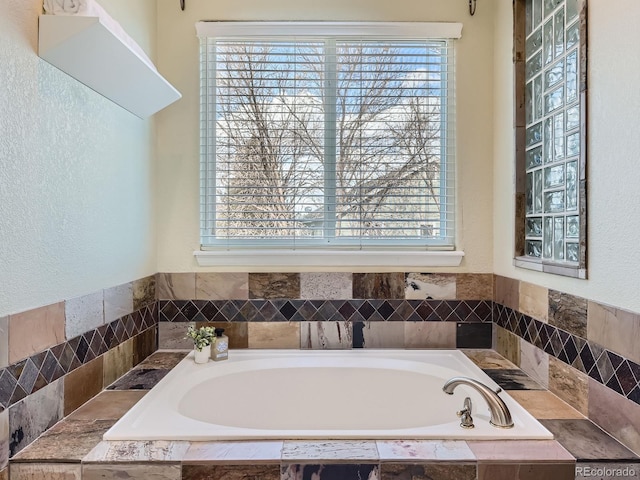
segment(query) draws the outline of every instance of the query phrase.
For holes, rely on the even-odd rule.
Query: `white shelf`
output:
[[[51,15],[40,15],[38,56],[140,118],[146,118],[181,98],[181,94],[149,64],[128,45],[112,33],[98,17]]]

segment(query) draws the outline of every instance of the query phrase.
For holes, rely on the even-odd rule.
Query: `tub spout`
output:
[[[448,394],[452,395],[456,387],[461,384],[470,386],[476,390],[484,399],[488,404],[491,414],[490,424],[496,427],[503,428],[511,428],[515,425],[512,420],[510,412],[507,406],[498,394],[502,390],[494,391],[484,384],[476,380],[465,377],[453,377],[444,384],[443,391]]]

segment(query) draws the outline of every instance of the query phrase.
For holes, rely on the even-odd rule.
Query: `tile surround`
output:
[[[456,274],[414,273],[405,273],[405,299],[425,300],[428,299],[456,299]]]
[[[352,348],[353,328],[352,322],[345,321],[327,322],[318,321],[316,322],[300,322],[300,348],[305,349],[348,349]]]
[[[422,463],[418,464],[406,463],[381,463],[380,480],[476,480],[476,463],[472,464]]]
[[[300,298],[314,300],[331,300],[352,299],[352,274],[339,272],[333,273],[322,273],[304,272],[300,274]]]
[[[198,465],[182,464],[181,480],[209,480],[213,479],[228,480],[281,480],[279,465],[213,465]],[[293,478],[290,480],[298,480]]]
[[[549,300],[548,323],[557,327],[567,332],[582,338],[587,338],[587,300],[576,296],[560,292],[550,289],[548,298]]]
[[[137,311],[145,307],[151,306],[155,303],[157,298],[156,293],[156,274],[132,281],[133,289],[133,310]]]
[[[8,361],[6,365],[15,363],[65,341],[65,306],[63,302],[58,303],[8,316]]]
[[[54,463],[26,463],[24,464],[16,464],[11,466],[11,480],[81,480],[82,476],[82,468],[80,464]],[[1,474],[0,479],[2,479]]]
[[[81,405],[101,392],[103,388],[103,355],[75,369],[63,378],[64,384],[64,416],[68,415]]]
[[[249,273],[249,298],[254,299],[295,299],[300,297],[300,273]]]
[[[291,464],[284,465],[275,480],[297,480],[302,479],[325,480],[376,480],[380,479],[380,470],[378,464]]]
[[[87,464],[82,466],[82,480],[120,480],[124,479],[131,480],[181,480],[182,476],[181,468],[179,464],[170,465],[136,464]]]
[[[109,288],[104,290],[104,323],[109,323],[134,312],[133,301],[133,282],[128,283]]]
[[[65,333],[68,340],[83,334],[88,331],[95,329],[104,324],[104,293],[101,289],[101,291],[70,299],[65,301]]]
[[[9,339],[8,328],[9,316],[0,317],[0,369],[9,365]]]
[[[249,274],[240,272],[216,273],[204,273],[197,272],[195,280],[195,299],[203,300],[249,299]]]
[[[456,283],[456,294],[455,298],[459,300],[486,300],[493,301],[494,297],[493,274],[482,274],[463,273],[457,274]]]
[[[353,298],[358,299],[401,299],[405,298],[405,282],[404,273],[397,272],[395,273],[353,273]]]
[[[158,299],[187,300],[196,298],[196,273],[193,272],[189,273],[160,273],[156,274],[156,290]]]

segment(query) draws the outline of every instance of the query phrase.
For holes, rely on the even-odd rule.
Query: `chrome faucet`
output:
[[[490,424],[496,427],[503,428],[511,428],[514,426],[509,409],[502,399],[497,395],[503,390],[499,388],[497,391],[494,391],[484,384],[476,380],[465,377],[453,377],[444,384],[443,390],[446,394],[453,395],[455,388],[459,385],[467,385],[475,389],[484,399],[488,404],[491,414]]]

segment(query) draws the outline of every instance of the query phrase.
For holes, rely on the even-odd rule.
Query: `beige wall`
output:
[[[157,115],[159,164],[158,191],[158,270],[164,272],[185,272],[199,269],[192,254],[199,246],[199,127],[198,44],[194,24],[200,20],[338,20],[384,21],[454,21],[463,23],[463,36],[457,48],[458,187],[460,202],[458,210],[458,248],[463,249],[466,255],[458,271],[487,272],[492,271],[492,187],[493,35],[493,1],[479,3],[476,15],[470,18],[466,2],[446,0],[325,0],[321,2],[306,0],[258,0],[232,1],[188,0],[185,13],[180,11],[178,1],[158,2],[158,67],[183,94],[183,99]]]
[[[495,81],[494,180],[494,270],[497,274],[520,279],[620,307],[640,311],[640,251],[638,247],[640,236],[640,170],[638,160],[640,137],[637,133],[640,108],[640,62],[635,52],[640,41],[640,30],[636,27],[640,16],[640,3],[636,0],[589,0],[589,111],[588,142],[588,280],[577,280],[526,271],[512,266],[513,238],[513,104],[511,100],[513,90],[510,35],[512,27],[511,1],[496,2]]]
[[[43,0],[3,0],[0,6],[0,316],[51,303],[142,277],[156,271],[153,171],[154,121],[142,121],[51,66],[37,57],[37,23]],[[154,54],[156,17],[155,0],[102,0],[103,5],[149,53]]]

